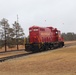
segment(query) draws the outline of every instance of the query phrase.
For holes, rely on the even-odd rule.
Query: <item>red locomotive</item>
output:
[[[57,28],[49,27],[43,27],[33,26],[29,28],[29,44],[27,44],[25,45],[26,49],[26,51],[38,52],[39,51],[51,49],[55,48],[62,47],[64,46],[64,42],[62,36],[61,38],[61,33],[58,29],[57,31]]]

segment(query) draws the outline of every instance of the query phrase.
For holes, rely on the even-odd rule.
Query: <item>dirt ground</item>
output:
[[[24,57],[26,56],[19,58],[17,58],[9,60],[6,61],[1,63],[0,61],[0,75],[76,75],[76,46],[69,46],[71,47],[59,48],[61,49],[52,50],[40,53],[38,53],[31,55]]]

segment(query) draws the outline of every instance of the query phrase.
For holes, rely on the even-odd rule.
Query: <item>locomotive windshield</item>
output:
[[[29,32],[34,31],[38,31],[38,29],[36,28],[32,28],[34,29],[30,29]]]
[[[33,29],[33,31],[38,31],[38,29]]]

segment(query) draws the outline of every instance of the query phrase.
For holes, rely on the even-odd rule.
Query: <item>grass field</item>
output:
[[[76,41],[64,41],[64,44],[69,44],[76,43]]]
[[[76,75],[76,46],[69,46],[71,47],[67,47],[58,49],[45,52],[35,54],[27,56],[28,57],[24,57],[13,59],[0,63],[0,75]]]
[[[17,46],[16,46],[13,48],[8,48],[8,46],[6,46],[7,51],[12,51],[17,50]],[[18,45],[19,50],[24,49],[25,49],[25,45]],[[5,51],[5,47],[1,47],[3,48],[0,48],[0,52],[4,52]]]

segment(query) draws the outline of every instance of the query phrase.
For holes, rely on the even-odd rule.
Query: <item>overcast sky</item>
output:
[[[35,25],[39,26],[44,27],[50,26],[58,28],[60,30],[62,31],[60,32],[72,32],[76,33],[76,0],[0,0],[0,21],[3,17],[4,18],[8,19],[10,24],[13,24],[16,19],[17,21],[17,15],[18,13],[19,21],[19,22],[21,26],[24,30],[26,37],[28,34],[28,28],[31,26]]]

